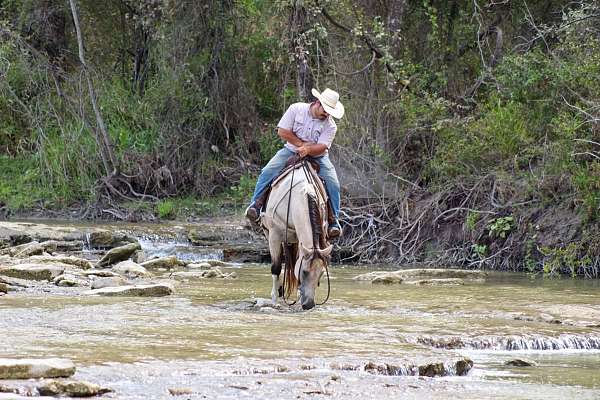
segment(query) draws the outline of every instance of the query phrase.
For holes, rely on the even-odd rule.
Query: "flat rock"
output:
[[[130,243],[134,243],[137,241],[130,237],[125,234],[108,230],[102,229],[98,229],[93,231],[86,234],[86,242],[91,248],[95,248],[106,249],[120,247],[126,245]]]
[[[102,268],[117,263],[121,261],[126,260],[137,250],[141,249],[140,243],[132,243],[122,246],[114,248],[109,251],[100,259],[96,265],[97,268]]]
[[[41,395],[54,396],[81,397],[89,397],[101,395],[112,391],[111,389],[102,387],[96,384],[83,381],[66,381],[50,380],[45,382],[36,388]]]
[[[63,274],[53,279],[54,284],[61,287],[76,287],[89,286],[89,281],[85,280],[78,276],[70,274]]]
[[[223,248],[223,260],[226,262],[234,262],[238,263],[251,262],[270,262],[270,255],[268,247],[261,243],[259,244],[245,244],[229,245]]]
[[[210,263],[206,262],[199,262],[195,263],[190,263],[186,265],[186,268],[194,270],[208,270],[212,268],[213,267]]]
[[[116,287],[127,286],[128,282],[120,276],[114,277],[101,277],[93,280],[91,284],[91,289],[100,289],[110,287]]]
[[[59,263],[71,265],[75,266],[82,269],[87,270],[92,268],[92,264],[90,261],[72,256],[49,256],[37,255],[29,257],[28,261],[32,263],[44,264],[49,263]]]
[[[57,400],[53,397],[43,396],[30,397],[32,396],[24,396],[12,393],[0,393],[0,400],[33,400],[31,399],[40,400]]]
[[[69,377],[73,375],[76,369],[74,365],[70,360],[54,358],[46,359],[4,359],[0,358],[0,379],[20,379],[43,378],[50,378]]]
[[[92,269],[78,273],[83,276],[90,276],[107,277],[111,277],[118,276],[118,274],[112,271],[104,269]]]
[[[112,271],[120,274],[125,275],[131,278],[142,277],[146,277],[151,274],[141,265],[134,262],[130,260],[126,260],[119,263],[112,267]]]
[[[409,280],[406,280],[402,283],[420,286],[445,286],[464,285],[465,281],[460,278],[443,278],[437,279],[433,278],[434,279]]]
[[[7,286],[12,287],[19,287],[26,288],[31,287],[37,285],[29,280],[26,280],[12,277],[4,276],[0,275],[0,283],[6,284]]]
[[[170,275],[177,280],[183,280],[204,279],[209,278],[232,279],[237,278],[237,274],[234,272],[228,273],[224,273],[217,267],[213,267],[207,270],[187,271],[176,272]]]
[[[403,278],[393,273],[384,273],[374,277],[371,281],[374,284],[398,284],[403,282],[404,280]]]
[[[163,268],[166,269],[173,269],[179,266],[185,265],[185,263],[179,261],[176,256],[170,256],[164,257],[159,258],[151,259],[140,264],[143,267],[149,270],[154,270]]]
[[[411,279],[415,281],[422,277],[424,282],[428,280],[438,279],[475,279],[480,280],[485,278],[486,274],[484,271],[472,270],[448,269],[433,269],[408,269],[393,271],[374,271],[354,277],[353,279],[363,281],[370,281],[374,283],[400,283]]]
[[[207,260],[203,260],[197,261],[197,263],[204,264],[209,264],[210,266],[217,267],[234,267],[237,265],[233,263],[220,260],[210,259],[205,259]]]
[[[171,285],[163,284],[151,284],[149,285],[136,285],[116,287],[111,287],[87,291],[85,294],[91,295],[112,296],[135,297],[158,297],[170,295],[175,291]]]
[[[37,241],[26,243],[15,246],[2,250],[2,253],[14,257],[20,258],[27,257],[33,255],[41,254],[45,251],[43,246]]]
[[[536,366],[538,365],[534,361],[522,359],[514,359],[505,362],[505,365],[511,366],[522,367],[527,367]]]
[[[426,362],[419,364],[406,363],[404,364],[391,364],[387,363],[381,364],[370,362],[364,365],[363,370],[370,373],[383,375],[400,376],[425,376],[429,377],[450,376],[464,376],[469,372],[473,365],[473,361],[465,357],[459,359],[449,360],[445,362],[440,361]]]
[[[65,269],[65,264],[39,264],[27,263],[25,264],[21,264],[3,267],[0,268],[0,274],[3,275],[16,278],[30,280],[45,280],[50,281],[63,273]]]

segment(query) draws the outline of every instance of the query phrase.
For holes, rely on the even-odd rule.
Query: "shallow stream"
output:
[[[485,281],[456,286],[378,285],[351,279],[374,268],[334,265],[331,269],[331,300],[307,313],[292,307],[253,306],[254,302],[266,303],[271,291],[270,267],[265,264],[241,264],[226,271],[236,270],[237,280],[208,279],[177,283],[175,295],[158,298],[83,297],[72,287],[59,293],[15,293],[0,298],[0,357],[30,358],[57,357],[72,359],[78,367],[75,377],[113,388],[115,392],[104,397],[131,399],[209,398],[213,399],[272,398],[417,399],[477,398],[482,399],[600,399],[600,299],[598,281],[531,278],[523,274],[490,273]],[[427,377],[411,376],[391,376],[365,371],[366,364],[418,365],[429,362],[444,362],[462,357],[469,357],[475,365],[466,376]],[[523,358],[537,364],[529,367],[507,366],[506,361]],[[326,286],[322,284],[317,295],[324,296]],[[169,393],[187,393],[179,398]]]
[[[444,398],[454,392],[481,398],[600,398],[600,363],[599,340],[600,309],[595,282],[531,280],[521,275],[493,274],[484,282],[451,287],[383,286],[354,281],[352,277],[367,270],[354,267],[332,267],[332,297],[328,303],[310,312],[300,312],[286,306],[279,309],[245,307],[246,299],[268,296],[270,289],[269,267],[265,265],[243,265],[237,270],[238,280],[205,280],[179,284],[176,295],[160,298],[102,298],[62,295],[13,295],[0,298],[0,324],[3,328],[0,357],[63,357],[73,359],[79,367],[76,377],[104,384],[115,389],[124,398],[170,398],[167,389],[184,387],[211,398],[237,397],[241,391],[254,398],[270,398],[274,396],[315,396],[317,391],[344,398],[387,398],[398,392],[417,398]],[[368,363],[413,364],[429,360],[442,361],[461,355],[474,360],[474,367],[466,377],[427,378],[373,375],[363,371],[343,370],[363,366]],[[463,345],[455,349],[437,348],[422,340],[459,337]],[[533,367],[506,367],[504,362],[515,358],[525,358],[538,364]],[[545,346],[558,349],[541,350]]]

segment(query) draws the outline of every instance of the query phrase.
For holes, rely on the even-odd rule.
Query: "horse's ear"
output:
[[[318,252],[321,257],[326,258],[330,258],[333,247],[333,245],[330,245],[324,249],[318,249]]]

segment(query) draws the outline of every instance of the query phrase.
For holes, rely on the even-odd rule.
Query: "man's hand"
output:
[[[323,154],[327,150],[327,146],[323,144],[315,143],[308,143],[304,142],[302,145],[297,148],[297,154],[302,157],[311,156],[315,157]]]
[[[310,144],[306,143],[303,144],[303,145],[297,148],[297,154],[302,158],[303,158],[310,154],[309,153]]]

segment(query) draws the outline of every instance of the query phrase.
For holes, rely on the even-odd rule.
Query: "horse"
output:
[[[285,298],[295,294],[299,284],[300,302],[304,310],[312,309],[315,305],[315,292],[322,274],[326,271],[333,246],[329,244],[324,234],[327,230],[327,194],[320,179],[308,161],[304,159],[292,166],[273,182],[270,195],[264,211],[261,215],[261,223],[267,237],[272,262],[271,269],[273,284],[271,296],[274,305],[277,300],[277,296]],[[284,276],[285,289],[280,277],[284,253],[286,266]]]

